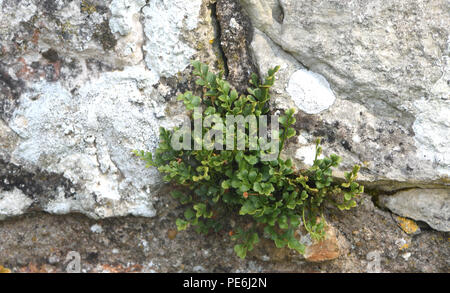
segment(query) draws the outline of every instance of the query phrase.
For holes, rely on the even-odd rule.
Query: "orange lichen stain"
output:
[[[399,221],[399,225],[403,231],[407,233],[407,234],[411,234],[415,233],[418,229],[419,228],[418,226],[413,220],[405,218],[398,216],[397,219]]]
[[[32,262],[27,265],[29,266],[25,266],[19,269],[19,272],[22,273],[48,273],[53,271],[44,265],[41,265],[40,267]]]
[[[3,267],[3,266],[0,265],[0,273],[11,273],[11,270]]]
[[[171,229],[169,229],[167,235],[170,240],[171,240],[175,239],[177,234],[177,230]]]
[[[102,267],[104,273],[136,273],[141,272],[143,268],[142,265],[137,264],[129,266],[124,266],[120,264],[118,265],[114,265],[104,264]]]
[[[400,247],[399,250],[404,250],[408,248],[410,246],[408,245],[410,244],[406,243]]]
[[[36,45],[37,43],[38,45],[40,31],[38,30],[40,29],[35,29],[33,33],[32,40],[31,38],[32,43]]]

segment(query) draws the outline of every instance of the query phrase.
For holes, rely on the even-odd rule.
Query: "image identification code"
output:
[[[251,289],[252,288],[267,288],[267,278],[227,278],[227,282],[220,282],[219,280],[205,279],[196,279],[191,277],[183,281],[183,288],[209,288],[210,290],[214,290],[218,287],[237,288]]]

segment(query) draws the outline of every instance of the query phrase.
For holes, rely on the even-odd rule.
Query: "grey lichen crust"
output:
[[[80,187],[73,198],[68,198],[63,194],[56,194],[54,200],[49,201],[44,209],[54,213],[83,212],[94,217],[120,216],[130,213],[135,215],[150,216],[155,214],[151,204],[151,197],[149,193],[158,183],[158,176],[154,170],[147,171],[133,165],[137,163],[130,152],[138,143],[141,147],[150,149],[156,146],[159,123],[157,120],[165,110],[157,106],[157,94],[152,98],[153,85],[158,81],[151,75],[139,68],[128,68],[121,72],[104,74],[102,78],[89,82],[72,95],[57,83],[36,83],[30,91],[22,95],[20,106],[16,111],[9,125],[21,138],[13,154],[14,159],[26,166],[36,166],[53,173],[62,174],[74,184]],[[141,91],[147,92],[147,99],[142,96]],[[38,93],[40,98],[33,99]]]
[[[0,52],[2,59],[0,66],[0,135],[1,139],[0,162],[0,217],[7,217],[38,210],[59,214],[78,212],[96,218],[130,215],[151,217],[156,214],[153,204],[162,182],[155,169],[147,169],[131,154],[134,149],[153,150],[158,143],[159,126],[172,127],[181,123],[184,114],[179,104],[175,103],[177,88],[191,85],[183,73],[196,50],[198,43],[207,43],[214,38],[213,29],[206,29],[211,20],[205,20],[199,25],[200,16],[211,15],[204,12],[207,5],[200,0],[195,3],[180,1],[166,8],[160,6],[164,2],[128,1],[119,0],[105,1],[40,1],[36,0],[18,1],[5,0],[1,4],[2,16],[0,23]],[[203,32],[199,39],[184,38],[184,32]],[[172,40],[164,42],[170,27]],[[166,13],[164,18],[154,14],[158,10]],[[171,15],[179,15],[179,22],[174,22]],[[176,54],[182,46],[183,55]],[[162,60],[158,64],[147,60]],[[168,79],[160,81],[160,76]]]

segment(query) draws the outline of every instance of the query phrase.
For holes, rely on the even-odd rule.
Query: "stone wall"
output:
[[[398,223],[397,215],[419,221],[422,231],[418,236],[401,235],[400,226],[391,225],[386,236],[364,231],[371,224],[361,222],[359,236],[350,232],[351,224],[345,214],[329,220],[346,244],[342,247],[353,254],[327,267],[329,271],[365,271],[354,265],[376,246],[357,246],[355,238],[382,242],[384,237],[392,237],[383,251],[398,263],[405,260],[385,251],[398,251],[396,241],[405,237],[428,249],[436,232],[445,240],[445,232],[450,232],[450,56],[450,3],[445,0],[405,0],[397,1],[367,0],[342,1],[264,0],[19,0],[0,0],[0,220],[1,233],[19,233],[35,220],[29,213],[71,214],[80,213],[94,220],[80,217],[80,223],[121,216],[145,217],[133,221],[159,223],[171,201],[167,197],[158,171],[147,168],[130,153],[134,149],[154,150],[158,143],[159,126],[171,128],[181,123],[186,114],[182,105],[175,100],[178,93],[194,88],[189,59],[199,59],[217,70],[224,70],[232,84],[239,90],[245,90],[248,77],[253,70],[262,76],[274,65],[282,66],[273,93],[272,112],[295,107],[298,136],[290,141],[284,156],[293,158],[298,166],[312,164],[315,137],[324,137],[324,152],[341,154],[344,163],[337,176],[354,164],[362,165],[360,178],[373,202],[369,213],[393,214],[392,223]],[[397,264],[386,271],[448,271],[448,264],[434,257],[434,267],[424,264],[428,252],[418,249],[412,252],[418,266]],[[0,264],[20,265],[1,251],[10,250],[16,238],[12,237],[0,244]],[[258,269],[232,264],[226,270],[275,270],[274,265],[263,262]],[[25,261],[32,262],[46,256],[42,248]],[[377,229],[382,230],[384,220],[373,216]],[[149,247],[157,247],[159,242],[147,240]],[[446,255],[450,251],[444,240],[442,249]],[[72,214],[65,221],[75,226]],[[165,216],[174,223],[176,213]],[[167,223],[156,230],[164,234]],[[104,263],[115,258],[110,255],[103,258]],[[138,262],[149,261],[146,253]],[[70,248],[60,243],[60,251]],[[73,232],[63,229],[66,236]],[[296,270],[307,270],[300,265]]]

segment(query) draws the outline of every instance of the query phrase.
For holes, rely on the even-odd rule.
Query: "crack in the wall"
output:
[[[227,58],[221,44],[221,31],[220,22],[218,21],[217,14],[217,3],[215,2],[210,4],[212,23],[214,31],[215,37],[215,41],[217,44],[218,55],[217,58],[223,60],[223,67],[225,77],[228,77],[229,71]]]
[[[216,4],[216,15],[220,28],[220,37],[221,47],[227,60],[228,70],[228,80],[239,92],[245,92],[248,86],[248,82],[252,73],[257,72],[257,67],[252,57],[250,46],[253,36],[253,27],[249,17],[242,8],[238,0],[218,0]]]
[[[142,43],[139,47],[142,53],[142,59],[139,61],[142,62],[146,67],[145,60],[147,53],[144,49],[147,40],[144,29],[144,21],[145,17],[143,11],[143,9],[149,5],[149,1],[151,0],[146,0],[146,4],[142,6],[139,10],[139,22],[142,28],[141,32],[142,34]]]

